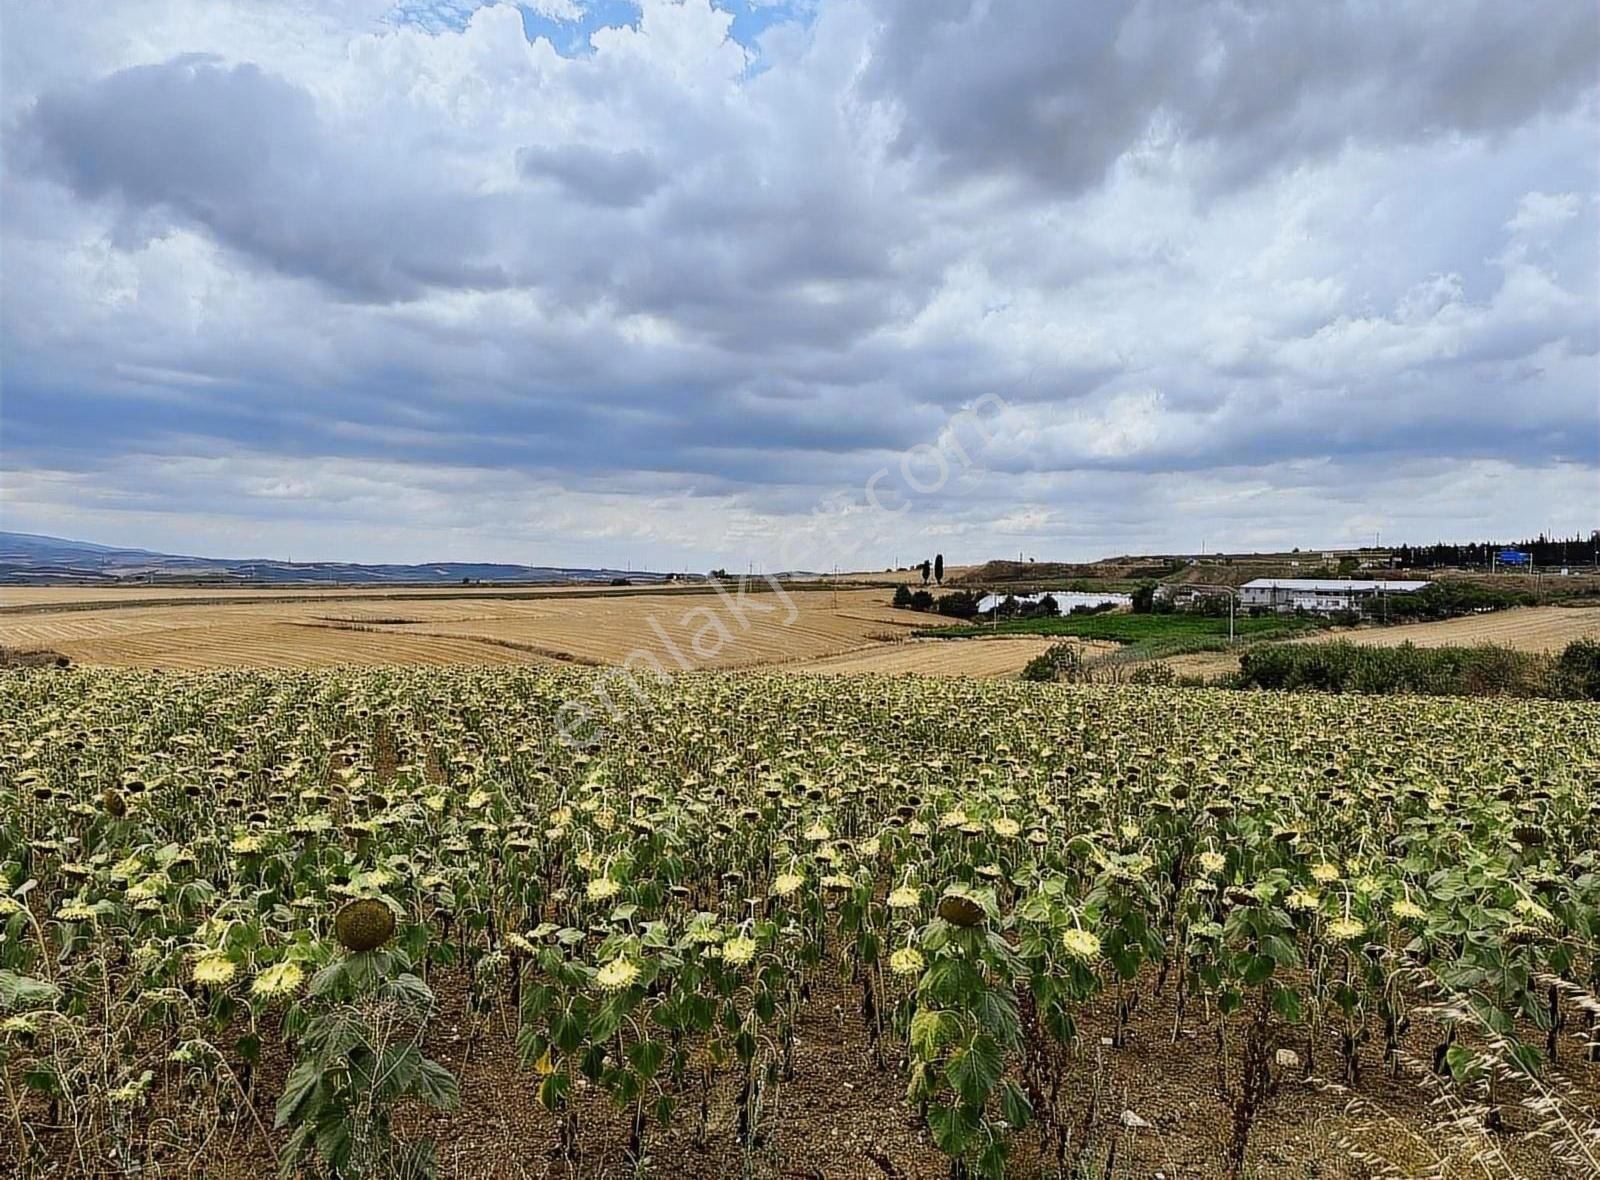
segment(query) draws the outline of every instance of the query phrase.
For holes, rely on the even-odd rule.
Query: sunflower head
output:
[[[970,928],[981,924],[984,918],[984,910],[979,902],[964,892],[948,891],[941,897],[938,907],[939,916],[952,925],[964,928]]]
[[[919,889],[908,885],[899,887],[890,892],[887,899],[887,905],[892,909],[913,909],[919,906],[921,901]]]
[[[1087,962],[1097,959],[1101,953],[1101,943],[1098,937],[1089,931],[1074,927],[1065,931],[1062,937],[1063,947],[1071,957]]]
[[[192,972],[193,981],[206,987],[222,987],[227,985],[233,978],[237,970],[237,963],[220,953],[211,953],[203,956],[195,962]]]
[[[924,965],[924,958],[919,951],[911,947],[903,947],[891,954],[889,958],[889,967],[894,974],[901,975],[909,975],[919,973]]]
[[[251,988],[253,994],[264,997],[274,997],[294,992],[304,979],[303,969],[299,963],[287,960],[267,968],[256,977]]]
[[[1366,932],[1366,924],[1351,917],[1342,917],[1333,920],[1327,925],[1328,932],[1332,937],[1341,941],[1351,941],[1361,938]]]
[[[127,803],[121,792],[111,788],[106,788],[101,794],[101,801],[104,811],[113,818],[123,818],[127,812]]]
[[[632,985],[639,978],[640,972],[638,965],[625,958],[618,957],[601,966],[595,976],[595,983],[604,991],[620,991]]]
[[[373,950],[387,942],[395,933],[395,917],[388,905],[377,898],[359,898],[346,903],[335,916],[335,931],[338,942],[353,953]]]

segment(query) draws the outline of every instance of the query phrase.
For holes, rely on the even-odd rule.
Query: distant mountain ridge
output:
[[[291,562],[266,559],[230,559],[168,554],[32,534],[0,531],[0,584],[170,584],[200,582],[211,584],[332,584],[369,585],[394,584],[460,584],[464,581],[538,583],[593,582],[602,584],[622,577],[638,582],[666,581],[671,574],[578,567],[542,567],[496,563],[369,564],[340,562]]]

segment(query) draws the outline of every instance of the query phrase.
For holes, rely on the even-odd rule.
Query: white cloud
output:
[[[1445,20],[1419,2],[1376,29],[1341,5],[1308,22],[1296,8],[1193,5],[1173,29],[1136,4],[1125,19],[1058,5],[950,4],[943,25],[919,2],[829,0],[741,46],[732,15],[704,1],[646,0],[634,24],[592,31],[582,53],[528,36],[511,4],[129,3],[60,4],[8,15],[0,52],[9,165],[0,179],[7,524],[192,549],[238,536],[290,540],[307,556],[528,559],[527,547],[571,548],[571,560],[735,565],[744,560],[830,566],[843,548],[875,566],[933,536],[951,559],[989,556],[995,534],[1053,556],[1270,538],[1317,544],[1383,515],[1385,532],[1467,536],[1561,489],[1575,528],[1597,518],[1597,92],[1581,55],[1582,5],[1515,22],[1489,6]],[[985,392],[1010,402],[988,463],[895,519],[860,511],[862,484]],[[541,15],[571,21],[578,5],[548,0]]]

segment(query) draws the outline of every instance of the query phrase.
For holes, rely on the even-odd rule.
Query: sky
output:
[[[884,568],[941,552],[951,564],[1012,555],[1080,561],[1114,553],[1305,547],[1587,531],[1600,523],[1600,7],[1577,0],[1067,3],[1059,0],[530,0],[520,5],[459,0],[19,0],[0,9],[0,527],[188,554],[363,561],[475,560],[666,569]]]

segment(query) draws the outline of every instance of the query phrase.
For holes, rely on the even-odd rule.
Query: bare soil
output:
[[[536,1103],[536,1076],[516,1062],[513,1012],[469,1015],[464,978],[455,973],[432,979],[442,1005],[427,1048],[459,1078],[463,1102],[454,1112],[410,1111],[401,1114],[401,1133],[435,1139],[442,1177],[488,1179],[760,1176],[774,1180],[945,1180],[951,1172],[903,1095],[904,1083],[892,1048],[879,1068],[859,1012],[859,993],[842,985],[813,992],[799,1014],[795,1075],[768,1092],[754,1143],[742,1150],[736,1135],[735,1082],[725,1072],[704,1091],[691,1084],[670,1128],[648,1127],[640,1159],[629,1155],[630,1117],[591,1087],[578,1089],[575,1151],[562,1153],[559,1120]],[[1304,1027],[1273,1029],[1276,1047],[1316,1052],[1315,1071],[1279,1068],[1249,1136],[1245,1175],[1253,1180],[1361,1180],[1382,1175],[1575,1180],[1585,1173],[1557,1162],[1532,1113],[1509,1096],[1503,1131],[1486,1132],[1479,1113],[1436,1101],[1429,1060],[1440,1029],[1420,1018],[1408,1033],[1399,1074],[1386,1072],[1376,1044],[1363,1047],[1359,1085],[1350,1091],[1324,1077],[1339,1070],[1334,1039],[1310,1047]],[[1054,1107],[1068,1143],[1061,1156],[1032,1129],[1017,1136],[1010,1174],[1023,1177],[1220,1179],[1233,1119],[1218,1061],[1216,1018],[1193,1001],[1176,1037],[1171,984],[1161,998],[1148,985],[1122,1047],[1112,1048],[1116,998],[1107,992],[1081,1017],[1079,1048],[1061,1052],[1062,1082]],[[203,1146],[194,1138],[193,1099],[160,1087],[141,1125],[140,1175],[239,1178],[270,1175],[283,1133],[264,1139],[254,1120],[240,1109],[211,1129]],[[22,1162],[12,1136],[0,1136],[0,1167],[7,1176],[106,1176],[135,1174],[122,1166],[86,1171],[47,1126],[44,1103],[29,1098],[25,1113],[43,1151]],[[1600,1120],[1600,1065],[1583,1063],[1582,1033],[1568,1032],[1559,1074],[1550,1078],[1578,1113]],[[275,1049],[252,1079],[253,1105],[267,1126],[289,1062]],[[1237,1050],[1229,1050],[1228,1069],[1237,1071]]]

